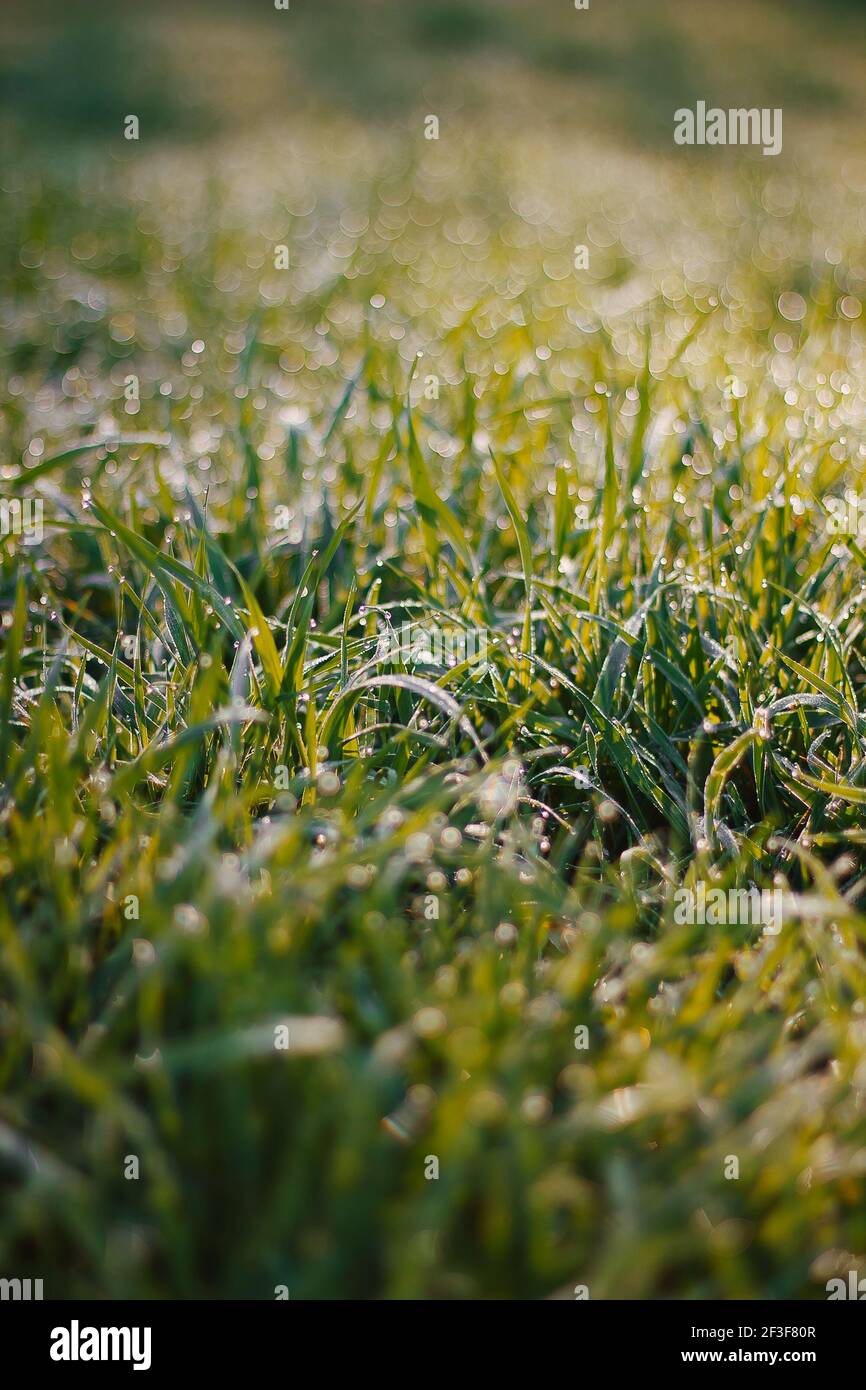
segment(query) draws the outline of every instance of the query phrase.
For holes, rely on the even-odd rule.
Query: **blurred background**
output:
[[[577,12],[569,0],[292,0],[289,11],[277,11],[272,0],[86,0],[72,6],[60,0],[5,0],[0,18],[0,106],[3,134],[67,146],[73,142],[115,137],[122,115],[134,111],[148,135],[195,142],[216,134],[273,130],[306,117],[327,114],[389,124],[411,123],[419,111],[495,122],[499,130],[556,124],[580,139],[599,133],[636,145],[671,150],[671,111],[702,98],[712,104],[784,107],[787,145],[795,135],[850,141],[862,138],[866,81],[866,2],[853,0],[593,0],[589,10]]]

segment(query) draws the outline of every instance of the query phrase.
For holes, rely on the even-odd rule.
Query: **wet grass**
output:
[[[2,540],[0,687],[0,1273],[44,1278],[46,1297],[336,1297],[573,1297],[809,1297],[863,1259],[866,1048],[864,536],[833,533],[827,500],[863,492],[863,265],[858,181],[754,163],[645,167],[616,152],[446,134],[438,144],[316,125],[273,145],[190,153],[122,145],[109,163],[90,152],[58,163],[22,155],[4,175],[0,394],[3,497],[42,504],[42,541]],[[782,926],[677,922],[677,890],[782,886],[790,896]],[[446,662],[380,641],[404,625],[484,635],[485,660]]]

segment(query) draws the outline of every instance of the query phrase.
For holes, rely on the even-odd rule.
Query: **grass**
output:
[[[829,530],[826,500],[863,486],[864,263],[856,175],[636,162],[620,152],[447,134],[439,145],[333,124],[259,150],[79,153],[63,167],[22,154],[4,180],[0,395],[3,496],[43,500],[42,544],[2,540],[0,701],[0,1273],[44,1278],[46,1297],[293,1297],[574,1297],[811,1297],[865,1257],[865,541]],[[676,922],[676,891],[698,885],[784,887],[793,895],[782,930]],[[449,664],[381,653],[380,636],[409,622],[484,634],[487,660]],[[574,270],[574,245],[589,246],[589,270]]]

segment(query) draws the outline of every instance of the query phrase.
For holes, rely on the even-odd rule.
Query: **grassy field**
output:
[[[661,5],[651,24],[623,5],[611,31],[594,3],[586,50],[545,4],[531,50],[521,8],[464,4],[419,9],[370,6],[394,47],[354,63],[348,5],[326,22],[305,11],[292,52],[303,79],[296,120],[268,116],[268,92],[288,105],[270,19],[170,11],[143,19],[134,100],[116,63],[139,31],[119,26],[19,28],[5,58],[0,237],[0,613],[0,1276],[44,1278],[47,1297],[544,1298],[824,1298],[827,1279],[866,1268],[866,525],[864,150],[856,135],[864,26],[859,7],[839,5],[818,31],[807,6],[737,5],[756,25],[723,59],[719,90],[741,92],[753,35],[769,38],[756,99],[785,103],[786,153],[676,151],[669,134],[674,106],[707,94],[714,7]],[[774,923],[681,921],[682,891],[780,889],[785,913]],[[76,50],[106,72],[97,90],[66,61]],[[230,51],[217,121],[209,72]],[[140,113],[140,140],[122,138],[126,113]],[[424,139],[425,115],[440,112],[440,139]]]

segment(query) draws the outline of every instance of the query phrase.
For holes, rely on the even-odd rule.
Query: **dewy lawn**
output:
[[[110,144],[43,158],[23,138],[2,175],[0,684],[0,1271],[57,1297],[816,1297],[860,1268],[866,1247],[865,542],[838,521],[865,491],[863,183],[855,166],[794,159],[788,122],[780,159],[680,151],[669,150],[640,159],[616,144],[442,119],[438,140],[424,140],[424,116],[375,127],[335,117],[200,147],[124,138],[121,109]],[[754,913],[681,911],[712,896],[780,904],[769,923]]]

